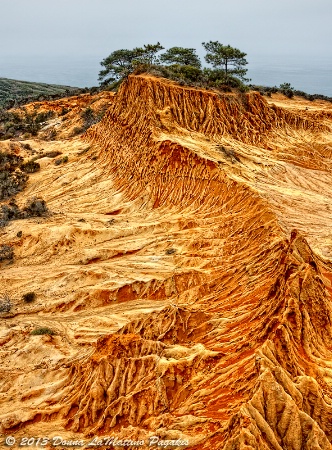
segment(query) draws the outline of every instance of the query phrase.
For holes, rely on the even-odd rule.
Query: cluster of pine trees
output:
[[[103,60],[100,64],[105,68],[99,72],[99,80],[102,86],[115,86],[120,84],[122,80],[132,73],[140,73],[147,72],[175,80],[183,84],[195,84],[218,87],[237,87],[245,90],[244,82],[249,81],[245,76],[247,72],[246,66],[247,62],[245,53],[229,45],[224,45],[217,41],[210,41],[202,44],[206,52],[205,60],[211,67],[203,68],[199,57],[194,48],[173,47],[161,53],[165,49],[160,43],[144,45],[143,47],[137,47],[131,50],[125,49],[116,50]]]

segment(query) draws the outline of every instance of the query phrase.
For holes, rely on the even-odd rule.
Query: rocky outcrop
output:
[[[3,433],[19,435],[21,430],[30,431],[56,429],[58,435],[85,438],[115,435],[120,439],[145,440],[154,435],[164,439],[181,439],[194,449],[288,449],[330,449],[332,441],[332,340],[331,319],[332,265],[329,256],[330,191],[321,189],[332,185],[330,172],[331,124],[326,113],[322,121],[303,111],[297,113],[288,99],[284,108],[270,104],[259,93],[226,94],[178,86],[168,81],[143,75],[129,77],[114,98],[103,120],[84,135],[86,150],[70,157],[66,168],[49,169],[38,187],[53,213],[46,223],[31,224],[26,236],[15,241],[16,223],[7,229],[18,259],[4,272],[18,293],[25,286],[37,286],[44,306],[19,312],[19,328],[11,328],[7,318],[3,334],[3,405],[20,392],[20,405],[10,405],[0,416]],[[52,327],[57,334],[41,338],[28,334],[39,320]],[[30,372],[29,389],[22,395],[27,361]],[[63,143],[76,151],[80,141]],[[295,148],[298,143],[304,156],[297,159]],[[315,140],[309,155],[304,146]],[[17,281],[24,268],[24,281]]]

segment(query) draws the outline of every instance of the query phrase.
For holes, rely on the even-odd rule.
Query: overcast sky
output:
[[[278,84],[286,80],[309,92],[325,92],[332,96],[332,90],[330,73],[332,66],[332,0],[117,0],[0,0],[0,76],[11,78],[81,86],[97,84],[97,75],[101,68],[99,62],[115,50],[122,48],[132,48],[159,41],[165,48],[180,46],[196,48],[203,61],[205,52],[201,45],[202,41],[217,40],[225,45],[229,44],[247,53],[249,73],[255,82]],[[283,72],[282,63],[287,67],[288,72]]]
[[[0,57],[4,55],[37,55],[48,54],[69,55],[73,54],[106,56],[112,51],[119,48],[128,48],[158,41],[166,47],[177,45],[195,47],[201,52],[201,41],[214,40],[237,47],[246,52],[249,56],[269,53],[282,54],[298,54],[306,55],[310,58],[315,55],[332,57],[332,0],[138,0],[0,0]]]

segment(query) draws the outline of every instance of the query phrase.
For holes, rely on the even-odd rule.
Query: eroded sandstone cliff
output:
[[[165,80],[143,75],[129,77],[115,96],[108,95],[109,108],[103,120],[88,130],[83,139],[68,137],[65,123],[60,123],[58,141],[30,141],[33,146],[49,150],[59,149],[69,155],[68,163],[56,166],[46,157],[41,159],[42,171],[31,176],[26,190],[17,196],[18,204],[33,193],[44,197],[52,214],[47,218],[14,221],[2,231],[1,239],[15,250],[14,262],[0,269],[1,288],[12,298],[12,312],[1,317],[1,424],[3,436],[51,436],[58,435],[65,439],[115,436],[119,439],[145,440],[154,435],[162,439],[187,440],[192,449],[282,449],[297,450],[330,449],[332,441],[332,233],[332,108],[328,103],[286,99],[278,94],[267,101],[257,93],[225,94],[179,86]],[[38,326],[50,326],[55,335],[35,336],[30,334]],[[20,298],[26,291],[35,291],[38,300],[25,305]],[[34,107],[57,109],[57,102]]]

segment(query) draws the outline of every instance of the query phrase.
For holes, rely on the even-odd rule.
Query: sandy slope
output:
[[[167,81],[144,76],[131,76],[116,95],[96,99],[96,103],[106,101],[111,105],[102,122],[89,129],[83,139],[69,137],[79,110],[92,100],[66,99],[68,107],[74,102],[69,122],[57,120],[58,141],[31,141],[32,147],[46,151],[59,149],[70,158],[68,163],[56,166],[50,158],[41,159],[42,170],[31,176],[27,189],[16,197],[19,204],[36,193],[44,198],[53,214],[48,218],[14,221],[2,231],[1,240],[14,246],[15,262],[0,269],[1,290],[9,293],[13,303],[12,313],[1,318],[1,343],[0,416],[3,436],[49,436],[59,435],[66,439],[87,439],[94,435],[145,440],[154,434],[163,439],[187,439],[191,449],[330,449],[332,440],[332,336],[331,332],[332,252],[332,106],[326,102],[289,100],[277,94],[267,101],[257,93],[234,95],[181,87]],[[44,325],[56,331],[56,336],[30,336],[31,330]],[[29,290],[38,294],[35,303],[25,304],[20,297]],[[56,110],[63,106],[55,102],[35,107]]]

